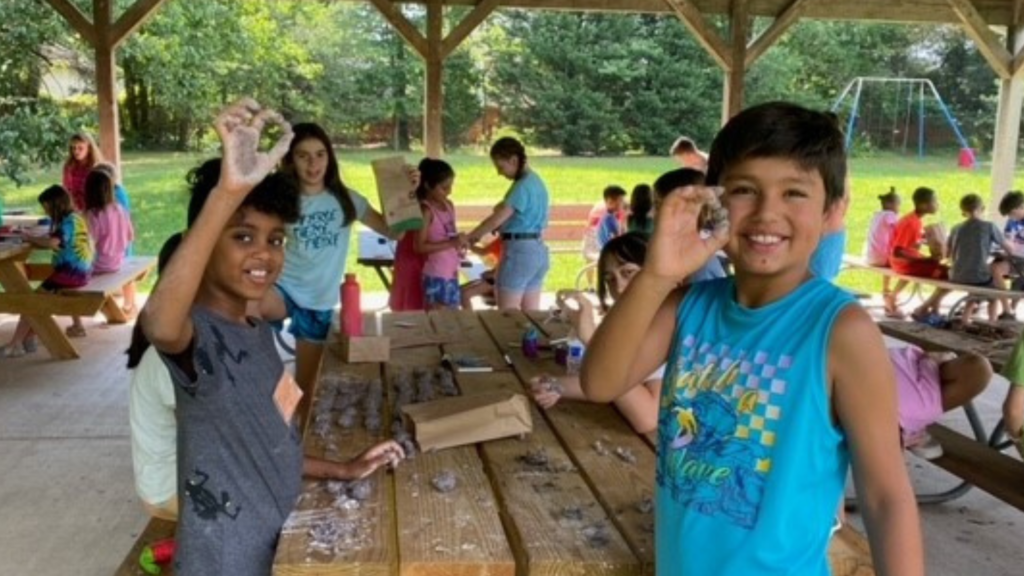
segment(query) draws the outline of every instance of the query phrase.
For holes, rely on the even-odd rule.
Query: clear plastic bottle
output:
[[[585,351],[585,347],[583,343],[578,337],[574,331],[569,333],[568,342],[568,349],[566,361],[566,373],[569,375],[578,375],[580,372]]]

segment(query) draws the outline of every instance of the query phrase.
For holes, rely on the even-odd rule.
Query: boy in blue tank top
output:
[[[878,329],[868,315],[843,291],[811,275],[807,267],[829,217],[842,196],[846,167],[842,136],[833,119],[789,103],[770,103],[744,110],[726,125],[712,144],[706,182],[723,190],[701,187],[677,188],[661,205],[645,265],[598,329],[583,363],[582,388],[591,401],[610,402],[661,364],[667,362],[659,414],[656,477],[656,574],[678,576],[829,575],[827,548],[836,505],[842,497],[847,468],[851,463],[878,575],[923,575],[922,545],[915,500],[906,473],[899,442],[894,373]],[[698,269],[722,247],[734,263],[736,276],[679,288],[681,281]],[[728,217],[707,217],[722,211],[706,210],[720,201]]]

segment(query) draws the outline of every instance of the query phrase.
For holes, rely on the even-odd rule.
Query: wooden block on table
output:
[[[383,336],[362,336],[354,337],[340,336],[337,349],[341,359],[348,363],[376,363],[387,362],[390,358],[390,338]]]

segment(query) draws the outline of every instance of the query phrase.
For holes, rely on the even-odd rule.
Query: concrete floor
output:
[[[84,357],[79,361],[53,362],[43,353],[20,359],[0,360],[0,544],[0,576],[81,574],[107,576],[117,567],[148,520],[136,500],[133,486],[127,413],[128,376],[122,352],[130,337],[130,327],[104,327],[99,320],[86,320],[89,337],[75,342]],[[975,489],[955,502],[922,507],[928,574],[935,576],[1020,576],[1024,562],[1024,514]],[[922,491],[949,487],[955,480],[937,468],[908,455],[908,463],[916,486]],[[995,381],[976,404],[988,424],[996,423],[1007,384]],[[0,315],[0,342],[6,342],[14,328],[14,317]],[[955,428],[967,426],[961,413],[948,414],[946,421]]]

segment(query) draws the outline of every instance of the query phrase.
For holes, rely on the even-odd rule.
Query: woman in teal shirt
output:
[[[498,229],[502,243],[502,255],[497,274],[498,309],[539,310],[544,279],[550,267],[549,251],[543,240],[543,234],[548,225],[549,197],[546,187],[540,178],[528,165],[524,145],[514,138],[504,137],[495,142],[490,151],[491,158],[499,174],[513,181],[512,186],[490,216],[470,232],[469,241],[475,244],[483,235]]]

